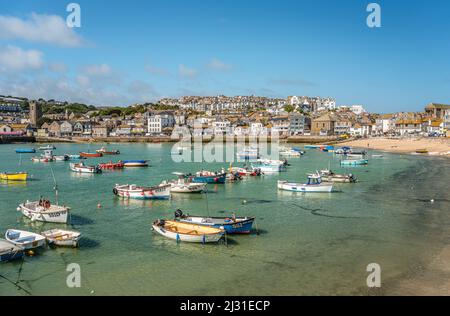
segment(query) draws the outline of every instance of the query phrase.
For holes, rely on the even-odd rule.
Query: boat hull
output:
[[[62,247],[70,247],[74,248],[78,247],[79,241],[80,237],[81,239],[81,234],[77,232],[67,231],[61,230],[55,229],[57,230],[53,230],[47,231],[42,233],[43,236],[46,237],[47,241],[50,245]]]
[[[23,249],[26,250],[34,249],[45,245],[46,239],[45,237],[40,235],[23,231],[15,230],[8,230],[5,234],[6,240]]]
[[[69,208],[55,206],[52,211],[52,206],[50,209],[46,210],[42,208],[36,207],[37,202],[33,202],[26,204],[20,204],[19,209],[23,215],[33,221],[36,221],[52,223],[67,223],[69,218],[70,211]],[[42,211],[39,210],[42,209]]]
[[[332,192],[334,186],[330,185],[319,184],[315,185],[310,185],[298,183],[291,183],[282,181],[278,181],[278,189],[281,190],[294,192],[313,193],[328,193]]]
[[[358,160],[342,160],[340,163],[341,165],[346,166],[366,165],[368,164],[368,160],[364,159],[360,159]]]
[[[172,186],[170,192],[173,193],[201,193],[205,190],[206,186],[206,182],[205,184],[192,183],[190,184],[172,184]]]
[[[23,249],[8,241],[1,239],[0,240],[0,262],[4,262],[16,260],[21,259],[24,255]]]
[[[255,218],[238,218],[234,221],[230,218],[223,217],[219,218],[218,217],[212,218],[203,217],[197,216],[189,216],[177,219],[177,220],[181,222],[192,223],[209,227],[219,228],[225,230],[227,234],[250,234],[252,229]]]
[[[27,181],[28,175],[27,173],[0,173],[0,180],[11,181]]]
[[[95,174],[101,173],[102,171],[101,169],[95,166],[82,166],[75,164],[71,164],[70,167],[71,171],[78,173],[82,173]]]
[[[90,153],[80,152],[80,157],[91,158],[98,158],[103,156],[103,154],[101,153]]]
[[[218,242],[223,236],[225,232],[224,230],[204,226],[178,222],[174,221],[166,221],[171,223],[170,227],[166,225],[160,225],[155,222],[152,226],[153,230],[163,236],[170,239],[174,240],[178,242],[203,243],[209,243]]]
[[[192,182],[197,183],[216,184],[224,184],[226,180],[226,174],[224,173],[222,174],[215,175],[209,176],[195,176],[192,178]]]
[[[136,161],[123,161],[124,165],[124,167],[148,167],[148,165],[147,161],[143,160],[140,160]]]
[[[36,150],[34,149],[16,149],[15,152],[19,154],[23,154],[36,153]]]
[[[117,196],[126,199],[150,200],[153,199],[160,199],[162,200],[170,198],[170,193],[171,185],[169,184],[167,185],[151,187],[139,187],[131,185],[118,185],[113,189],[113,193]]]

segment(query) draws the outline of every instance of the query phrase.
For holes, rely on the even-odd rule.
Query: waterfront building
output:
[[[306,130],[310,130],[310,119],[304,115],[299,113],[291,113],[289,116],[289,135],[303,135],[305,131]]]
[[[352,121],[346,118],[342,118],[344,119],[337,119],[334,125],[334,134],[339,135],[350,134],[350,133],[352,126]]]
[[[173,128],[175,124],[175,120],[173,115],[171,114],[165,113],[167,114],[159,114],[152,116],[148,117],[147,130],[149,134],[159,134],[163,132],[163,129],[168,128],[168,127]]]
[[[317,118],[312,120],[312,122],[311,131],[312,135],[327,136],[331,135],[334,133],[334,129],[336,120],[331,114],[327,113]]]
[[[71,122],[67,121],[63,121],[60,125],[60,135],[63,137],[72,136],[73,130],[73,125]]]
[[[425,111],[428,115],[429,116],[436,119],[444,119],[444,118],[446,111],[450,110],[450,105],[441,104],[435,103],[431,103],[425,107]]]

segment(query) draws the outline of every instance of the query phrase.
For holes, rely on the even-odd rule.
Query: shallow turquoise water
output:
[[[448,242],[448,233],[450,201],[449,190],[450,169],[448,160],[391,154],[371,159],[369,166],[351,169],[361,182],[353,185],[346,184],[338,185],[340,192],[331,194],[305,195],[278,191],[275,186],[278,179],[304,181],[305,173],[329,166],[340,171],[339,160],[331,154],[311,150],[301,159],[290,159],[291,166],[287,172],[220,186],[210,186],[208,195],[178,195],[167,201],[121,201],[111,193],[115,183],[156,184],[165,179],[173,178],[171,172],[226,168],[228,164],[174,163],[170,157],[171,145],[149,144],[110,144],[108,148],[121,150],[120,159],[150,159],[151,167],[144,169],[129,169],[97,175],[77,175],[70,172],[68,163],[56,162],[52,164],[59,186],[60,202],[72,206],[72,224],[67,227],[81,231],[84,237],[79,249],[47,249],[21,262],[0,264],[0,294],[23,295],[156,295],[263,295],[372,294],[366,286],[366,266],[374,261],[382,267],[382,289],[373,294],[388,294],[391,287],[399,280],[419,272]],[[201,214],[220,215],[222,211],[237,210],[239,215],[256,215],[259,234],[229,238],[228,245],[213,245],[179,244],[153,233],[149,226],[156,218],[171,217],[177,208]],[[23,185],[0,183],[0,235],[8,228],[38,231],[62,225],[31,223],[15,210],[20,201],[37,199],[41,194],[53,198],[53,182],[49,165],[32,163],[27,155],[22,155],[22,167],[13,149],[26,145],[1,145],[0,150],[0,171],[28,171],[34,179]],[[73,289],[66,286],[66,266],[69,262],[81,265],[82,287]],[[56,153],[77,153],[88,149],[87,145],[57,144]],[[108,161],[104,158],[92,161]],[[104,206],[97,210],[99,202]]]

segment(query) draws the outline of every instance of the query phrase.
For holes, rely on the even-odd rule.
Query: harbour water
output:
[[[305,173],[329,167],[340,172],[339,159],[331,153],[308,150],[301,159],[292,158],[287,172],[246,179],[240,182],[209,186],[208,195],[174,195],[169,201],[121,201],[111,192],[116,183],[150,185],[176,177],[170,174],[175,171],[194,172],[201,169],[214,170],[228,167],[228,163],[174,163],[170,157],[172,144],[109,144],[108,148],[121,150],[121,155],[88,160],[87,163],[123,159],[149,159],[151,167],[143,169],[126,169],[122,171],[107,171],[99,175],[80,175],[70,172],[68,162],[56,162],[51,164],[58,183],[60,204],[72,206],[72,220],[70,225],[42,224],[25,220],[15,208],[21,201],[38,199],[40,194],[53,199],[53,181],[49,164],[32,163],[29,155],[23,155],[19,167],[19,156],[13,149],[26,145],[0,145],[0,172],[28,171],[33,178],[25,184],[0,183],[0,235],[10,227],[38,232],[55,227],[65,227],[83,232],[79,249],[45,249],[24,260],[0,265],[0,295],[292,295],[401,294],[395,290],[398,282],[418,276],[443,249],[450,246],[448,228],[450,223],[449,159],[383,153],[384,158],[371,158],[368,166],[345,169],[358,177],[359,183],[337,185],[339,192],[328,194],[302,194],[277,191],[276,180],[283,179],[300,182],[306,179]],[[259,234],[229,237],[226,245],[179,244],[151,232],[151,223],[158,218],[171,218],[177,208],[199,215],[223,215],[235,211],[242,216],[255,216]],[[382,271],[382,287],[377,290],[368,290],[366,266],[371,263],[379,263]],[[66,284],[68,263],[78,263],[81,268],[81,288],[69,288]],[[86,152],[88,145],[56,144],[56,154]]]

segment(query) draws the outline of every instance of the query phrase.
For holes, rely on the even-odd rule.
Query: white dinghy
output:
[[[6,240],[26,250],[37,248],[45,245],[46,238],[43,236],[35,233],[24,231],[12,229],[8,229],[5,235]]]
[[[53,229],[41,233],[47,240],[50,245],[60,246],[65,247],[71,247],[75,248],[78,247],[78,243],[81,236],[81,233],[78,232],[59,229]]]

